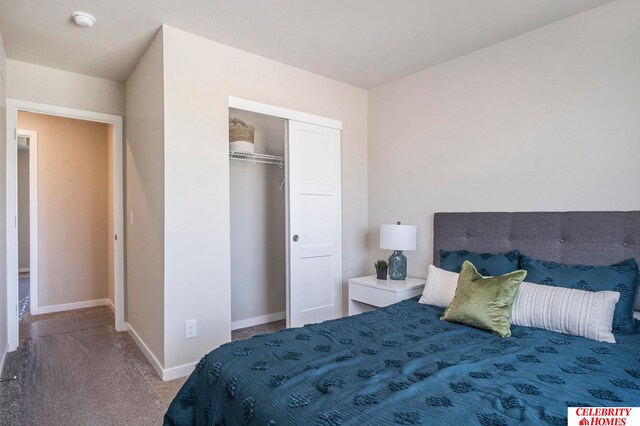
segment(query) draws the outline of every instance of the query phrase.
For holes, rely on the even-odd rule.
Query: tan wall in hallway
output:
[[[29,190],[29,149],[18,149],[18,264],[20,269],[29,268],[30,264],[30,233]]]
[[[108,260],[107,249],[108,215],[107,128],[106,124],[21,112],[18,117],[18,128],[38,131],[38,180],[39,264],[39,307],[107,298],[108,293]]]

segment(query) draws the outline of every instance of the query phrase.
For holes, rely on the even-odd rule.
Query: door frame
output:
[[[232,108],[280,118],[286,120],[283,124],[285,129],[285,165],[289,163],[289,121],[294,121],[332,128],[341,131],[343,127],[342,121],[264,103],[233,96],[228,96],[228,107]],[[285,185],[285,232],[286,290],[286,327],[290,327],[291,323],[290,264],[290,258],[289,199],[290,195],[289,190],[289,185]],[[285,167],[285,182],[289,182],[289,168]],[[342,172],[342,158],[340,168]],[[340,303],[341,307],[343,302],[341,299]]]
[[[229,96],[229,108],[237,109],[285,119],[318,125],[339,130],[342,130],[342,121],[306,113],[285,108],[245,99],[232,96]]]
[[[7,98],[6,137],[6,233],[7,239],[6,254],[7,276],[7,327],[9,352],[17,349],[19,342],[18,323],[18,266],[17,251],[18,247],[17,228],[17,119],[18,111],[22,111],[110,124],[113,132],[113,158],[111,166],[113,170],[113,213],[114,237],[113,253],[115,330],[126,331],[124,315],[125,300],[124,287],[124,179],[123,154],[123,122],[121,116]]]
[[[38,172],[37,168],[38,148],[38,132],[33,130],[17,129],[17,137],[26,137],[29,141],[29,243],[30,259],[29,266],[30,306],[31,314],[37,314],[37,309],[34,313],[34,306],[38,307],[38,275],[39,271],[38,248],[39,241],[38,236],[38,198],[37,194],[38,188]]]

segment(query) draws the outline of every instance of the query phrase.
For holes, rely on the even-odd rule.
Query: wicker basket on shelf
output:
[[[254,143],[254,133],[255,129],[253,126],[249,125],[237,118],[231,118],[229,121],[229,149],[238,152],[247,152],[251,153],[255,152]]]

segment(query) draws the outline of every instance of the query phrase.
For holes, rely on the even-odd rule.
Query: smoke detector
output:
[[[79,11],[74,11],[72,14],[73,19],[78,26],[85,28],[91,28],[96,22],[96,18],[90,14],[85,12]]]

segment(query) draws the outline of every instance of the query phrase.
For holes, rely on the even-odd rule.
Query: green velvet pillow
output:
[[[520,285],[528,273],[522,269],[499,276],[489,277],[484,277],[479,273],[471,262],[465,261],[462,265],[454,297],[451,303],[442,316],[441,320],[458,323],[489,331],[502,337],[511,337],[510,320],[513,303]]]

